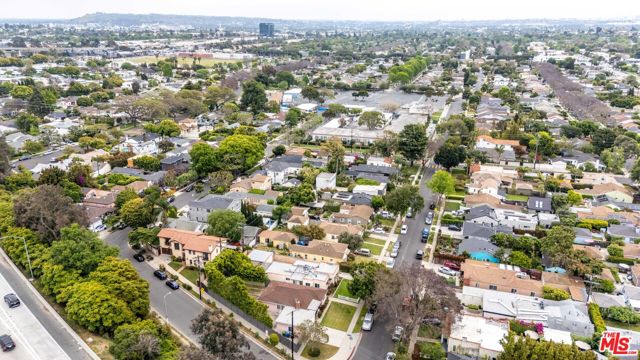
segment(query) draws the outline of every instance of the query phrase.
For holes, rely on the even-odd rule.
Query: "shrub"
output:
[[[311,357],[317,357],[319,356],[321,352],[319,347],[310,345],[310,349],[308,351],[308,355]]]
[[[619,257],[608,256],[607,259],[608,262],[615,263],[621,263],[629,265],[634,265],[636,260],[627,258]]]
[[[548,300],[552,300],[559,301],[566,300],[570,298],[570,294],[566,291],[561,289],[555,288],[548,286],[544,286],[543,289],[543,298]]]
[[[273,333],[272,332],[269,336],[269,343],[273,346],[277,346],[279,342],[279,338],[277,334]]]
[[[588,306],[588,312],[592,322],[594,324],[596,333],[600,334],[605,331],[606,331],[606,326],[601,314],[600,309],[598,305],[594,303],[589,303]]]

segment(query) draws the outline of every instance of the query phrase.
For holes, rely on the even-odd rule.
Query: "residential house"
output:
[[[241,206],[241,200],[233,199],[223,196],[210,194],[201,199],[193,201],[189,203],[188,218],[192,221],[207,222],[210,213],[216,210],[228,210],[240,212]]]
[[[489,359],[496,359],[503,349],[500,341],[507,335],[509,330],[508,325],[502,322],[498,322],[480,317],[468,315],[463,315],[458,317],[452,326],[450,334],[447,341],[447,352],[468,355],[478,359],[484,358]]]
[[[485,205],[475,207],[471,208],[465,215],[465,221],[470,222],[476,224],[480,224],[492,227],[499,225],[495,209]]]
[[[291,327],[297,328],[304,323],[308,321],[315,322],[316,320],[317,311],[293,307],[289,306],[285,306],[280,312],[273,323],[273,329],[276,333],[289,334],[293,330]],[[291,323],[293,318],[293,324]]]
[[[268,285],[260,294],[257,299],[268,306],[268,312],[272,317],[277,318],[280,313],[287,307],[291,308],[307,310],[317,312],[321,305],[325,303],[327,298],[327,290],[288,283],[272,281]]]
[[[629,189],[622,185],[615,183],[606,183],[608,184],[595,185],[590,189],[583,189],[576,191],[584,195],[588,195],[594,198],[607,195],[606,196],[610,199],[615,201],[629,204],[633,203],[633,193]]]
[[[640,228],[633,226],[625,224],[621,224],[617,225],[613,224],[608,227],[606,231],[611,237],[624,240],[626,244],[627,243],[632,243],[640,239]]]
[[[277,281],[317,288],[326,289],[335,282],[339,271],[339,266],[335,264],[321,263],[317,263],[301,260],[297,260],[292,264],[276,261],[270,264],[266,271],[268,278],[272,281]]]
[[[329,197],[331,199],[337,201],[344,204],[359,205],[366,205],[370,206],[371,202],[372,196],[365,194],[357,194],[346,192],[337,192]]]
[[[126,152],[133,153],[137,155],[150,155],[158,153],[158,144],[161,140],[161,137],[156,134],[151,133],[147,133],[138,136],[128,137],[121,143],[115,146],[113,149],[122,152]]]
[[[249,192],[253,190],[263,191],[265,192],[271,189],[272,185],[271,178],[265,175],[255,174],[250,177],[246,179],[238,181],[231,185],[230,191],[235,192]]]
[[[349,250],[347,244],[340,243],[329,241],[317,240],[313,240],[306,246],[294,244],[289,246],[289,252],[291,256],[302,258],[302,259],[317,262],[340,263],[346,261]]]
[[[265,166],[266,174],[270,177],[273,184],[282,184],[287,180],[289,176],[293,176],[297,174],[302,168],[302,156],[283,155],[275,158],[267,164]]]
[[[366,173],[382,175],[389,177],[399,174],[399,170],[397,168],[389,166],[368,165],[364,165],[356,165],[352,166],[346,171],[346,175],[356,178],[360,173]]]
[[[82,204],[89,221],[89,228],[93,230],[97,229],[99,226],[103,225],[103,220],[107,215],[115,212],[115,194],[110,191],[86,188],[82,189],[84,196]]]
[[[496,139],[488,135],[479,135],[476,140],[475,149],[482,150],[495,149],[501,145],[503,150],[513,152],[515,147],[521,146],[517,140]]]
[[[189,160],[190,158],[188,154],[181,154],[177,155],[169,156],[160,161],[161,165],[161,169],[164,171],[172,171],[177,174],[180,174],[187,171],[189,168]]]
[[[274,252],[255,249],[249,252],[248,256],[251,261],[253,265],[262,267],[266,269],[274,260]]]
[[[330,241],[337,242],[340,235],[344,233],[355,235],[363,235],[364,229],[362,226],[349,224],[344,224],[328,222],[323,222],[317,225],[325,232],[325,236],[324,240]]]
[[[280,231],[274,230],[263,230],[258,236],[258,243],[279,248],[288,248],[292,244],[294,244],[297,240],[297,235],[287,232]]]
[[[328,189],[335,189],[336,187],[336,182],[337,174],[335,173],[330,173],[322,172],[316,177],[316,181],[315,188],[319,190]]]
[[[375,196],[384,195],[386,191],[386,183],[380,183],[382,184],[374,185],[355,185],[355,187],[351,191],[355,194],[364,194],[372,196]]]
[[[528,198],[527,204],[527,208],[529,212],[542,213],[552,213],[553,211],[551,200],[551,198],[533,197],[534,196]]]
[[[366,164],[369,165],[375,166],[392,167],[393,165],[393,160],[389,157],[380,157],[370,156],[367,160]]]
[[[183,263],[189,266],[198,266],[202,267],[207,262],[219,255],[228,239],[195,232],[168,228],[162,228],[158,234],[160,251],[161,254],[167,254],[182,259]]]
[[[472,195],[465,195],[464,200],[465,205],[470,208],[481,206],[488,206],[492,208],[510,209],[516,211],[521,211],[522,207],[515,205],[507,204],[500,201],[500,199],[492,195],[484,193],[480,193]]]
[[[640,244],[630,243],[626,243],[623,248],[623,254],[625,258],[636,259],[640,259]]]
[[[291,212],[291,216],[287,220],[287,228],[290,229],[297,226],[305,226],[309,225],[310,219],[308,215],[309,208],[299,207],[292,207]]]
[[[632,282],[635,286],[639,286],[640,288],[640,264],[637,264],[637,263],[633,265],[630,270],[630,273],[632,277]]]
[[[337,213],[332,213],[329,218],[331,222],[347,224],[359,225],[366,228],[366,227],[374,213],[374,209],[367,205],[352,205],[344,204],[340,207],[340,211]]]

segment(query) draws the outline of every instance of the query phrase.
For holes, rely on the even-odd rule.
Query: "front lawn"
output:
[[[308,354],[310,348],[307,344],[303,351],[302,356],[309,359],[320,360],[325,360],[330,358],[338,352],[339,348],[331,345],[325,344],[320,344],[316,345],[320,350],[320,353],[317,357],[313,357]]]
[[[183,276],[193,284],[197,284],[198,274],[198,270],[196,269],[185,268],[180,272],[182,276]]]
[[[386,240],[379,239],[370,237],[365,237],[364,240],[364,242],[372,243],[377,245],[384,246],[386,242]]]
[[[346,332],[353,317],[357,308],[354,306],[347,305],[342,303],[331,302],[321,322],[322,325],[325,326]]]
[[[446,200],[445,207],[445,211],[455,211],[460,209],[461,205],[459,202],[447,201]]]
[[[248,192],[252,194],[264,195],[266,192],[266,190],[256,189],[252,189]]]
[[[184,265],[180,262],[174,261],[170,261],[168,265],[172,268],[177,271],[179,269]]]
[[[373,256],[374,255],[380,255],[382,251],[383,247],[384,246],[381,246],[369,243],[362,243],[361,248],[365,248],[370,250]]]
[[[528,196],[512,194],[507,194],[506,196],[506,200],[517,201],[524,202],[528,201]]]
[[[349,292],[348,287],[348,285],[353,281],[346,279],[342,279],[334,294],[334,296],[338,297],[339,295],[342,296],[350,298],[355,298],[355,296]]]
[[[367,312],[367,309],[363,306],[360,311],[359,316],[358,314],[358,319],[353,330],[352,331],[353,333],[357,333],[361,332],[362,325],[364,320],[364,318]]]
[[[613,320],[605,319],[605,323],[607,327],[612,327],[630,330],[635,331],[640,331],[640,324],[629,324],[623,323]]]

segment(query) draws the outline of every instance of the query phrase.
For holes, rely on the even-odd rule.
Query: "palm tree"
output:
[[[498,164],[500,164],[501,159],[502,155],[505,151],[505,146],[500,144],[495,147],[495,152],[497,153],[498,157]]]

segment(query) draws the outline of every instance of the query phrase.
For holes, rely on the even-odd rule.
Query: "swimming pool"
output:
[[[499,263],[499,259],[486,252],[478,251],[479,252],[474,252],[470,253],[470,255],[471,259],[481,261],[485,261],[495,263]]]

